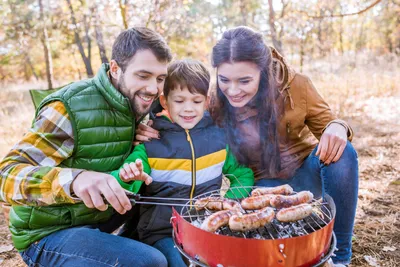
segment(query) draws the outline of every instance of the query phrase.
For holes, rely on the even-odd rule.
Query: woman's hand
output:
[[[146,125],[142,123],[139,124],[137,129],[134,143],[133,143],[135,146],[144,142],[152,141],[150,140],[153,139],[159,139],[159,132],[151,127],[153,122],[152,120],[148,120],[150,121]]]
[[[336,123],[331,123],[326,129],[322,135],[320,140],[316,154],[317,156],[319,155],[321,161],[322,161],[327,165],[332,162],[336,162],[341,156],[346,146],[347,142],[347,129],[340,124]]]
[[[120,171],[120,178],[125,182],[129,182],[133,180],[139,180],[144,181],[146,185],[148,185],[152,182],[152,178],[147,173],[143,172],[143,165],[142,160],[138,159],[133,163],[125,163]]]

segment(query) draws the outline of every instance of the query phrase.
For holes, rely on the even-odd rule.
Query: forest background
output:
[[[13,144],[19,140],[29,127],[34,115],[34,111],[28,90],[54,88],[78,80],[92,77],[103,62],[108,62],[111,56],[111,46],[117,35],[124,29],[134,26],[145,26],[155,30],[165,37],[176,59],[189,57],[201,60],[210,67],[210,55],[212,47],[221,36],[222,32],[231,27],[242,25],[250,26],[264,34],[267,43],[279,50],[296,70],[309,76],[335,112],[342,118],[348,121],[355,131],[354,145],[359,155],[360,185],[356,224],[355,228],[352,266],[400,266],[400,169],[397,164],[400,160],[400,39],[400,0],[291,0],[210,0],[206,1],[192,0],[120,0],[116,1],[98,0],[1,0],[0,5],[0,93],[0,158],[4,157]],[[4,216],[0,214],[0,266],[25,266],[13,247]]]

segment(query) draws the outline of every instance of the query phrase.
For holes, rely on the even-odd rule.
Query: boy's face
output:
[[[182,88],[178,87],[170,91],[166,101],[167,108],[172,120],[183,128],[186,129],[191,129],[203,118],[204,112],[207,106],[207,97],[198,93],[192,94],[186,87]]]

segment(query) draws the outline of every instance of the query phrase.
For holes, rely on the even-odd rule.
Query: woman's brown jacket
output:
[[[240,152],[247,154],[248,158],[253,159],[250,165],[254,172],[256,180],[263,178],[288,178],[292,176],[297,168],[300,167],[304,160],[316,146],[325,128],[332,123],[338,123],[344,126],[348,132],[348,139],[351,141],[353,134],[351,127],[344,121],[337,118],[328,105],[317,91],[310,79],[306,76],[296,72],[290,68],[283,57],[273,48],[271,48],[273,56],[275,69],[281,78],[281,85],[279,91],[278,103],[283,103],[283,107],[284,111],[279,119],[278,132],[280,136],[280,140],[281,164],[282,170],[277,177],[270,177],[260,168],[260,149],[258,125],[256,120],[257,108],[242,108],[237,114],[238,127],[242,135],[247,139]]]

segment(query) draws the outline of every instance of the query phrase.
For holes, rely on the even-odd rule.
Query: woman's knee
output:
[[[345,148],[341,156],[337,162],[344,162],[347,164],[351,163],[356,164],[358,164],[358,156],[356,151],[350,141],[347,141],[346,147]]]

